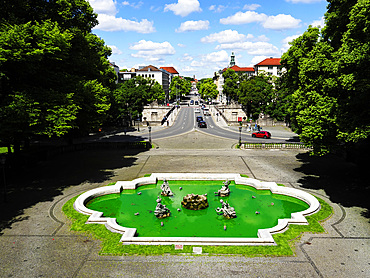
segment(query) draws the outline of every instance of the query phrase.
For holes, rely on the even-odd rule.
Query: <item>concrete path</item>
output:
[[[370,277],[370,230],[369,215],[361,196],[368,193],[368,188],[358,186],[358,182],[366,182],[353,166],[335,157],[313,158],[298,150],[239,150],[231,148],[236,142],[207,135],[194,131],[185,135],[154,141],[158,148],[143,152],[114,150],[83,151],[59,156],[52,160],[36,165],[31,169],[17,169],[16,174],[8,178],[9,193],[7,197],[7,203],[1,203],[0,208],[2,212],[0,236],[0,277],[266,277]],[[130,180],[153,172],[234,172],[248,175],[261,180],[282,183],[288,186],[305,190],[324,199],[332,205],[335,214],[323,224],[327,232],[323,234],[305,234],[296,246],[296,255],[291,257],[265,258],[248,258],[236,255],[220,256],[195,255],[183,256],[99,256],[100,242],[69,230],[69,222],[61,211],[62,206],[72,197],[87,190],[121,180]]]

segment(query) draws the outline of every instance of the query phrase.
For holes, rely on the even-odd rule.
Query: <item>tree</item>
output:
[[[248,79],[241,82],[239,87],[238,96],[239,102],[246,108],[248,116],[252,115],[252,118],[257,119],[261,112],[267,113],[267,107],[271,102],[273,97],[272,95],[273,87],[270,81],[269,82],[269,77],[261,73],[260,75],[252,77]]]
[[[231,69],[228,69],[222,74],[224,78],[223,93],[227,96],[228,102],[232,99],[236,101],[238,100],[238,84],[239,78],[235,71]]]
[[[35,135],[62,136],[73,131],[87,132],[91,128],[96,128],[96,124],[101,124],[103,119],[101,110],[106,110],[108,90],[114,89],[116,76],[107,59],[111,52],[101,39],[91,33],[91,29],[97,24],[96,16],[88,2],[81,0],[29,1],[16,1],[4,0],[0,13],[0,140],[8,144],[15,144],[17,151],[20,143]]]
[[[370,98],[368,93],[370,72],[367,65],[370,61],[370,37],[368,32],[370,25],[370,0],[351,1],[331,0],[329,5],[329,9],[325,16],[327,24],[320,35],[319,29],[310,27],[302,36],[294,40],[289,50],[283,55],[281,63],[287,70],[282,79],[282,89],[290,93],[289,113],[293,123],[294,130],[299,134],[302,141],[313,148],[313,153],[321,155],[336,150],[339,146],[350,147],[354,144],[369,138],[370,130],[370,110],[368,105]]]
[[[191,83],[189,80],[180,78],[179,76],[176,76],[172,78],[170,86],[170,99],[174,99],[181,98],[181,96],[183,96],[189,93],[191,89]]]
[[[214,83],[212,78],[210,78],[202,80],[202,83],[200,83],[199,90],[199,92],[201,96],[201,98],[206,99],[214,99],[216,98],[218,94],[217,85],[215,84]]]
[[[112,106],[109,113],[111,118],[111,121],[116,124],[132,125],[132,119],[136,119],[142,112],[145,105],[152,102],[156,100],[163,101],[165,98],[165,94],[161,85],[156,81],[149,78],[145,78],[138,76],[127,81],[122,84],[118,84],[117,89],[113,93]]]

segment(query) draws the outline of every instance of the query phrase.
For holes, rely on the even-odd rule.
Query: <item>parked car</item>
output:
[[[201,116],[197,116],[196,119],[197,122],[203,121],[203,117]]]
[[[201,128],[207,128],[207,125],[205,121],[199,121],[198,123],[198,127]]]
[[[190,105],[194,105],[194,100],[190,100]]]
[[[257,138],[255,137],[260,138],[270,139],[271,137],[271,136],[270,132],[266,131],[257,131],[259,132],[252,133],[252,137]]]
[[[199,105],[199,102],[197,101],[195,101],[195,105]]]

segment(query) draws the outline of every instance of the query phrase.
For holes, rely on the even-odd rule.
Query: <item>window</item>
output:
[[[268,69],[271,70],[273,69],[273,66],[268,66]]]

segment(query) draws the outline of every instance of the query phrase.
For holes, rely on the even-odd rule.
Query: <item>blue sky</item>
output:
[[[322,0],[253,0],[249,1],[207,0],[105,0],[88,0],[98,15],[99,25],[94,28],[93,32],[104,40],[107,45],[113,49],[113,55],[109,58],[121,68],[128,68],[151,65],[158,67],[167,66],[173,66],[183,76],[194,76],[198,79],[213,76],[214,72],[228,66],[231,53],[235,53],[237,65],[241,67],[252,66],[267,57],[280,57],[289,47],[288,42],[303,33],[309,25],[319,26],[323,27],[323,17],[326,11],[327,2]]]

